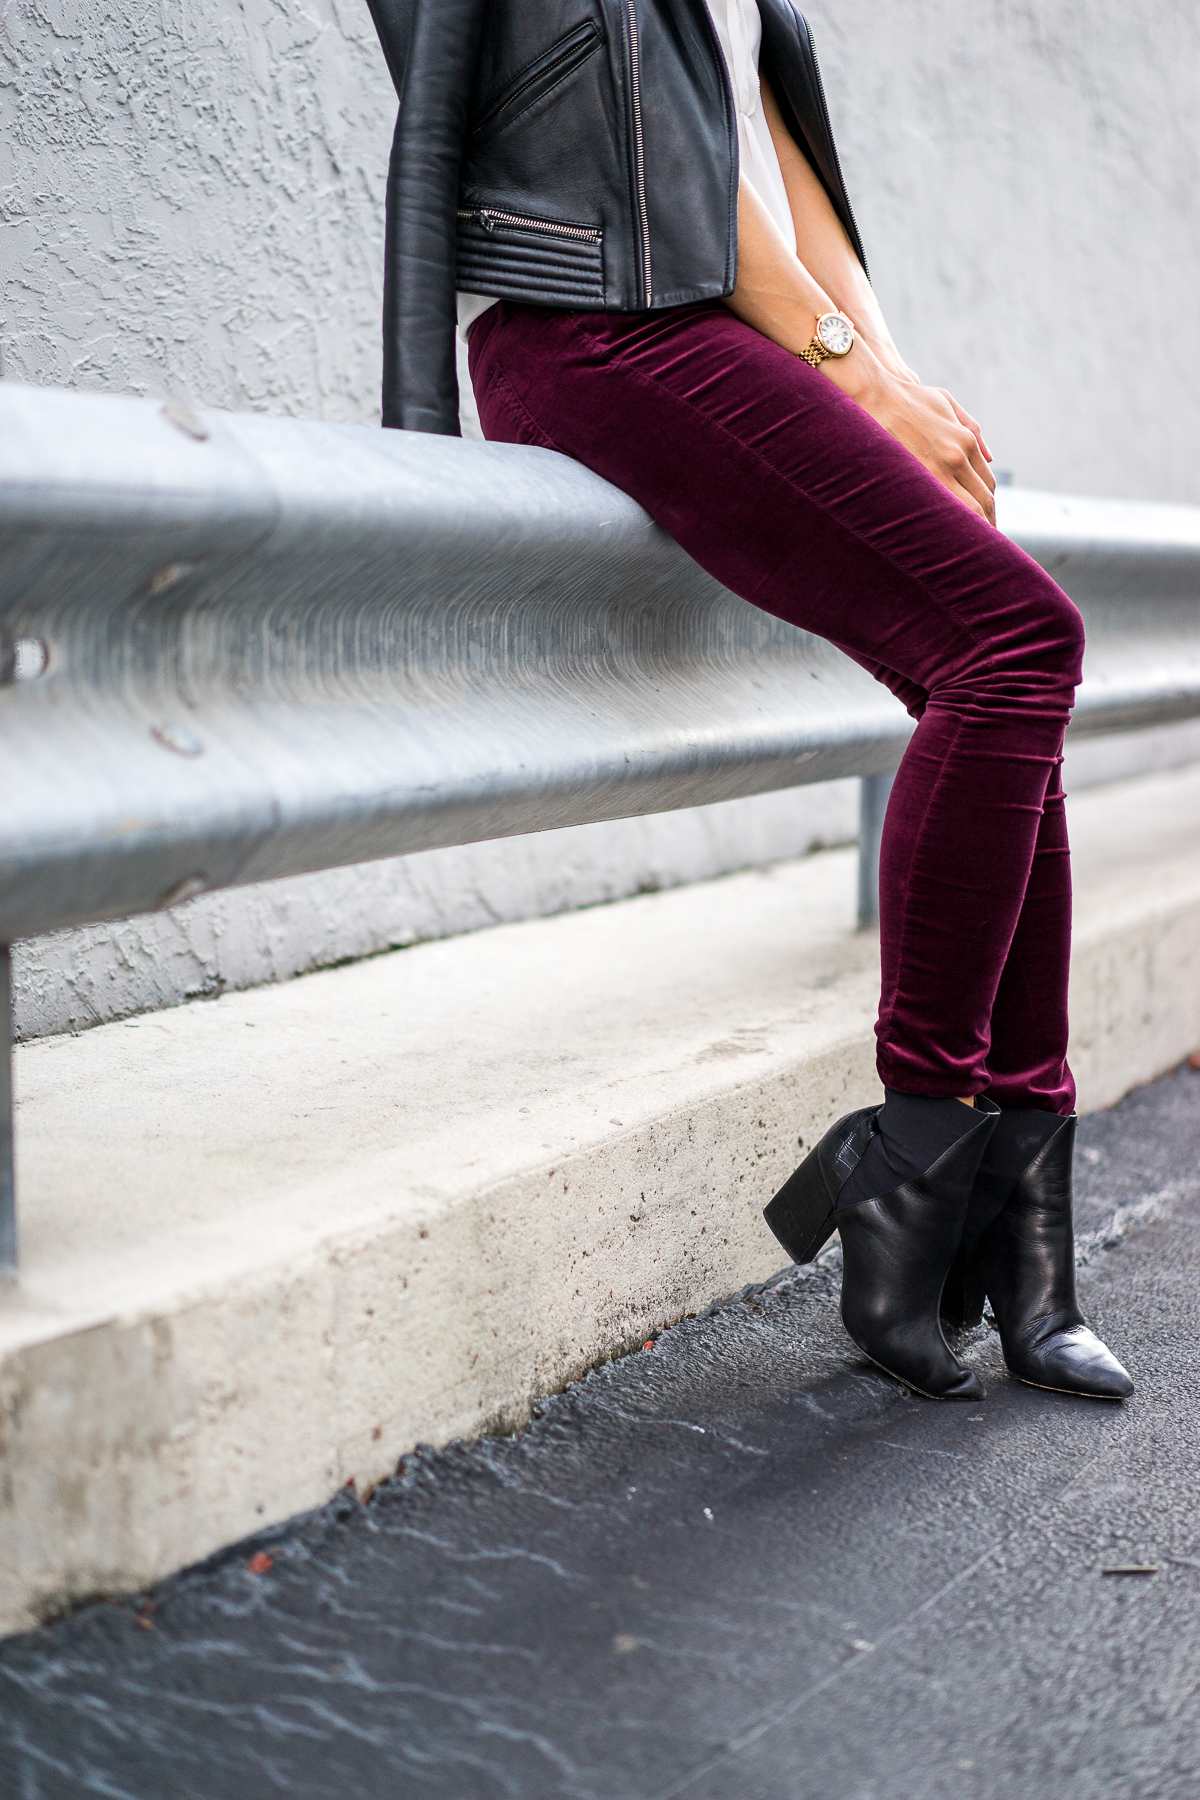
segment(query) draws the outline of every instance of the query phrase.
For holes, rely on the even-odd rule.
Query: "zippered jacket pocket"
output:
[[[573,74],[600,46],[603,36],[594,21],[586,21],[559,40],[545,53],[527,66],[495,96],[472,124],[471,149],[509,125]]]
[[[603,232],[596,226],[551,220],[484,207],[459,207],[457,222],[457,290],[547,306],[594,308],[604,305]]]

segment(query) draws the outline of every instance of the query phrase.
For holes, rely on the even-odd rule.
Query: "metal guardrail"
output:
[[[761,614],[707,577],[628,497],[554,452],[173,406],[0,383],[0,945],[57,928],[169,906],[203,891],[441,846],[716,801],[841,776],[886,776],[897,766],[912,724],[887,691],[823,641]],[[1107,732],[1200,715],[1200,509],[1008,492],[1001,492],[1001,525],[1058,579],[1085,612],[1090,646],[1073,731]],[[0,1263],[15,1264],[9,1114],[0,1091]]]

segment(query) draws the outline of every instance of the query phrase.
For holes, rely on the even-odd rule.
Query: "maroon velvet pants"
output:
[[[880,876],[882,991],[877,1030],[879,1075],[887,1088],[934,1096],[986,1094],[1002,1106],[1070,1112],[1075,1090],[1066,1059],[1071,887],[1060,765],[1063,736],[1082,662],[1083,624],[1071,601],[1025,553],[953,498],[915,459],[823,374],[783,350],[714,303],[643,315],[559,312],[500,304],[481,316],[470,333],[470,363],[483,429],[488,439],[549,447],[577,459],[637,499],[700,565],[749,602],[834,643],[895,693],[919,722],[894,784],[884,829]]]

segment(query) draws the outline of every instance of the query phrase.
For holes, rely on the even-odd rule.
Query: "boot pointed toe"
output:
[[[843,1288],[842,1317],[849,1336],[868,1359],[884,1372],[924,1398],[938,1400],[980,1400],[986,1395],[976,1373],[963,1365],[948,1347],[935,1321],[926,1313],[914,1312],[904,1319],[870,1318],[856,1305],[853,1285],[850,1292]]]
[[[1012,1372],[1028,1383],[1053,1390],[1082,1396],[1124,1401],[1134,1393],[1134,1383],[1125,1368],[1097,1336],[1086,1325],[1076,1325],[1054,1331],[1028,1348],[1005,1357]]]
[[[880,1355],[864,1351],[864,1356],[880,1370],[923,1398],[941,1401],[981,1401],[986,1398],[986,1391],[975,1372],[956,1362],[950,1371],[940,1367],[931,1371],[927,1365],[915,1367],[900,1358],[901,1367],[882,1361]]]

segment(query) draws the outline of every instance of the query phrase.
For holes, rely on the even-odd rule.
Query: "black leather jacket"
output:
[[[459,428],[453,333],[456,289],[552,307],[638,312],[729,295],[736,276],[738,161],[736,118],[725,64],[704,0],[368,0],[401,103],[389,169],[384,312],[384,425],[455,435]],[[759,0],[763,32],[761,63],[793,135],[822,181],[865,267],[861,244],[843,181],[809,29],[791,0]]]

